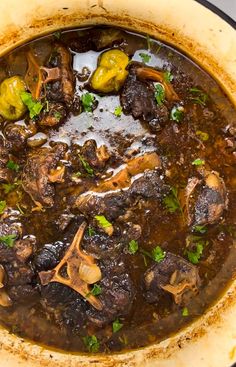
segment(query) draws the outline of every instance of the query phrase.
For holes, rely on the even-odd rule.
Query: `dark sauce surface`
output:
[[[0,237],[5,236],[3,225],[8,225],[12,234],[17,223],[21,229],[14,240],[32,238],[35,243],[29,256],[21,261],[15,259],[14,245],[9,248],[2,242],[0,250],[0,262],[5,270],[4,289],[11,299],[10,307],[0,307],[0,322],[12,332],[48,346],[76,352],[102,352],[107,353],[142,347],[164,339],[204,313],[210,305],[216,301],[235,274],[236,262],[235,240],[236,230],[236,141],[236,112],[220,88],[210,76],[188,58],[165,44],[139,35],[117,30],[118,36],[110,44],[104,37],[108,28],[66,31],[30,42],[7,55],[0,60],[0,82],[16,74],[24,79],[27,72],[27,53],[31,50],[40,66],[53,68],[55,44],[62,44],[71,54],[74,77],[76,83],[73,102],[66,105],[66,118],[59,124],[53,127],[40,124],[41,114],[32,121],[27,114],[14,123],[3,118],[0,128],[1,144],[7,146],[9,157],[0,166],[3,170],[9,160],[19,164],[19,169],[11,169],[7,181],[0,181],[0,201],[6,201],[7,206],[1,215]],[[119,49],[126,53],[136,66],[154,68],[169,75],[169,82],[179,97],[178,101],[164,100],[157,108],[162,109],[164,105],[168,114],[166,120],[145,121],[141,118],[135,118],[123,108],[120,116],[116,116],[115,109],[121,105],[120,94],[124,93],[124,86],[117,92],[103,93],[94,91],[91,87],[91,76],[95,70],[101,53],[111,49]],[[61,260],[72,242],[77,231],[83,221],[88,223],[81,244],[82,251],[94,258],[102,273],[102,279],[95,283],[101,286],[101,294],[97,296],[108,309],[110,304],[113,312],[95,310],[86,297],[66,286],[54,282],[44,286],[40,282],[39,272],[53,269]],[[178,255],[196,269],[199,277],[196,290],[176,302],[172,294],[160,287],[158,278],[148,297],[144,274],[167,259],[169,253]],[[39,156],[45,151],[56,150],[59,143],[64,143],[65,150],[48,173],[53,174],[57,168],[65,167],[63,179],[49,183],[55,190],[51,207],[30,195],[26,183],[26,165],[32,158],[32,154]],[[130,160],[153,152],[160,158],[161,166],[134,172],[128,185],[106,192],[96,192],[96,187],[123,169]],[[79,156],[87,156],[83,145],[91,139],[95,141],[98,147],[106,146],[109,156],[101,167],[86,160],[93,173],[87,171]],[[28,129],[32,122],[36,128],[35,135],[28,137],[22,146],[15,144],[10,132],[16,125]],[[131,190],[136,181],[154,172],[158,177],[158,194],[152,196],[146,182],[139,190]],[[45,245],[60,248],[50,264],[50,253],[48,266],[40,263],[39,255]],[[104,208],[103,198],[113,194],[115,199],[127,195],[123,210],[118,214],[117,203]],[[93,94],[97,101],[92,112],[86,112],[79,98],[87,92]],[[100,201],[87,210],[78,205],[78,199],[88,194],[94,197],[101,197]],[[114,234],[108,235],[95,219],[95,215],[104,215],[113,226]],[[186,188],[192,178],[198,178],[198,185],[191,195],[188,208]],[[213,173],[217,181],[213,197],[208,193],[207,176]],[[223,209],[218,217],[210,219],[209,209],[210,205],[221,205]],[[173,205],[173,188],[177,194],[177,207],[173,212],[166,204],[165,197],[170,197]],[[165,259],[155,261],[150,254],[156,246],[160,246]],[[196,263],[190,262],[188,251],[196,253],[199,240],[202,248]],[[169,118],[174,107],[184,110],[180,121]],[[40,97],[43,104],[54,99],[44,90]],[[130,254],[130,243],[133,239],[140,248],[135,254]],[[203,222],[196,220],[200,210],[206,210]],[[42,139],[42,147],[32,147],[32,141]],[[193,87],[201,91],[200,102],[194,93]],[[88,344],[95,336],[95,350]],[[204,194],[204,205],[196,204]],[[114,330],[114,321],[121,326],[119,330]],[[201,165],[192,164],[196,159],[201,159]],[[128,67],[129,74],[132,67],[131,60]],[[141,55],[146,54],[146,65]],[[12,185],[9,193],[6,185]],[[136,236],[137,224],[140,234]],[[5,254],[6,247],[11,253]]]

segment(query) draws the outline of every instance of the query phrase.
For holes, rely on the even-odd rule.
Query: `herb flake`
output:
[[[29,111],[30,117],[32,119],[33,119],[38,116],[43,108],[43,106],[39,101],[35,101],[33,98],[31,93],[27,92],[24,92],[20,95],[23,102],[27,107]]]
[[[91,296],[89,295],[97,296],[101,294],[102,293],[102,289],[100,285],[96,284],[94,284],[92,289],[91,290],[86,296],[87,297]]]
[[[20,168],[20,166],[12,160],[10,160],[7,162],[7,166],[6,164],[7,168],[8,168],[14,171],[18,172]]]
[[[87,161],[82,157],[83,156],[79,154],[79,158],[81,162],[83,167],[90,176],[93,176],[94,172],[94,171]]]
[[[163,75],[164,76],[164,80],[168,83],[169,83],[173,80],[174,76],[172,75],[170,71],[165,71]]]
[[[150,59],[151,59],[151,55],[149,55],[145,53],[139,53],[140,58],[141,58],[143,63],[149,63]]]
[[[105,216],[101,215],[96,215],[95,218],[98,222],[101,227],[106,228],[112,226],[112,224],[107,220]]]
[[[200,130],[197,130],[196,133],[196,135],[200,140],[205,142],[206,141],[209,139],[209,134]]]
[[[81,100],[83,107],[84,111],[88,112],[92,112],[93,108],[93,105],[95,101],[95,96],[93,94],[86,92],[88,93],[82,94],[81,99]]]
[[[181,106],[174,106],[171,111],[170,115],[170,119],[177,122],[181,122],[184,116],[184,108]]]
[[[165,207],[170,213],[174,213],[178,210],[182,212],[182,210],[178,197],[178,191],[176,187],[172,187],[170,192],[171,193],[164,197],[163,202],[163,203]]]
[[[155,86],[155,97],[156,101],[159,106],[162,105],[165,99],[165,90],[162,84],[158,83],[156,83]]]
[[[192,162],[192,165],[196,166],[200,166],[205,164],[205,160],[198,158],[196,159]]]
[[[117,106],[114,111],[114,115],[117,117],[121,117],[122,111],[122,107],[121,106]]]
[[[1,236],[0,238],[0,242],[2,242],[5,246],[10,247],[10,248],[14,246],[14,243],[17,236],[15,234],[11,234],[9,235]]]
[[[118,320],[120,319],[116,319],[112,324],[112,328],[113,332],[114,333],[118,332],[123,326],[123,324]]]
[[[191,88],[190,89],[191,96],[190,99],[196,104],[198,104],[202,106],[203,107],[205,107],[207,102],[209,98],[207,94],[205,93],[200,89],[195,87]]]
[[[0,201],[0,213],[1,215],[4,211],[6,207],[6,201]]]
[[[189,316],[189,311],[187,307],[184,307],[182,310],[182,316],[185,317]]]
[[[161,248],[160,246],[156,246],[152,251],[152,254],[151,252],[153,260],[157,262],[158,263],[160,262],[165,258],[166,254]]]
[[[129,253],[131,254],[135,254],[138,250],[139,246],[137,241],[136,240],[132,240],[129,242],[128,249]]]
[[[96,336],[94,335],[90,336],[86,336],[82,338],[84,344],[89,352],[95,353],[99,351],[100,345],[100,344]]]

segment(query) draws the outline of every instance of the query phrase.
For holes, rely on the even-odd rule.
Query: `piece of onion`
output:
[[[0,289],[0,306],[4,307],[8,307],[12,306],[12,301],[6,292],[2,289],[1,291]]]
[[[88,264],[83,261],[82,261],[79,268],[79,278],[88,284],[93,284],[100,280],[102,276],[100,268],[95,264]]]

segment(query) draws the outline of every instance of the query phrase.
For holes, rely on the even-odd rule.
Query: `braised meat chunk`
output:
[[[23,171],[22,178],[22,184],[24,189],[31,197],[35,202],[38,202],[44,206],[49,207],[53,206],[53,198],[55,193],[53,185],[54,182],[60,182],[62,179],[61,174],[62,170],[56,170],[60,160],[64,157],[66,150],[66,146],[62,144],[57,144],[54,148],[50,149],[44,148],[39,149],[35,151],[29,155],[28,159]]]

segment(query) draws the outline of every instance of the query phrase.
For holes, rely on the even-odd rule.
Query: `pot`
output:
[[[31,39],[54,31],[60,28],[68,28],[100,24],[113,25],[148,34],[178,48],[190,56],[212,75],[222,87],[236,107],[236,31],[217,15],[194,0],[149,0],[145,2],[138,0],[87,0],[83,1],[73,0],[25,0],[21,3],[17,0],[0,0],[0,56],[14,48]],[[156,345],[133,351],[109,355],[81,355],[65,353],[34,344],[8,333],[4,328],[0,329],[0,348],[1,367],[35,367],[39,366],[58,367],[86,367],[90,365],[97,367],[139,366],[152,367],[186,367],[190,365],[194,367],[228,367],[236,361],[236,282],[233,278],[231,283],[216,303],[202,316],[192,324],[177,334]]]

